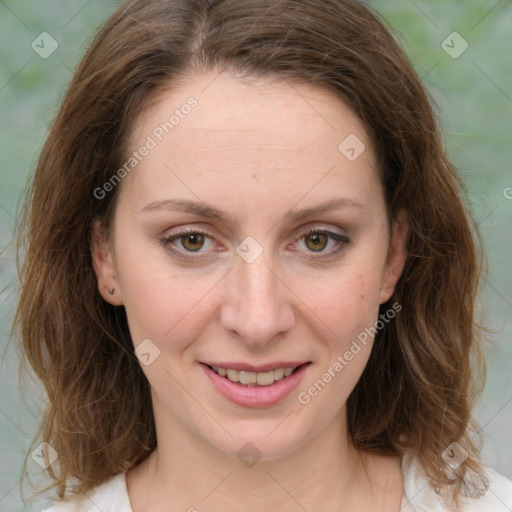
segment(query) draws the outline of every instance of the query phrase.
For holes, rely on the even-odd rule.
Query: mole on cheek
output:
[[[359,274],[358,279],[360,281],[360,285],[361,289],[364,289],[364,285],[363,276]],[[363,294],[361,294],[360,297],[361,300],[363,300],[365,295]]]

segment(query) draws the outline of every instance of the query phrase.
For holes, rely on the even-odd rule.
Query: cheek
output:
[[[379,303],[377,280],[377,272],[355,272],[346,268],[346,278],[340,276],[331,292],[317,297],[318,302],[315,308],[317,314],[323,311],[322,318],[334,334],[322,344],[317,345],[318,364],[309,381],[302,386],[298,399],[300,404],[316,403],[315,407],[310,410],[310,414],[315,415],[318,410],[329,411],[329,415],[334,415],[343,405],[360,378],[369,358],[373,346],[374,328],[378,319]]]
[[[315,312],[325,318],[327,323],[336,334],[336,345],[345,345],[350,338],[355,336],[376,321],[379,308],[379,283],[377,273],[346,270],[346,276],[339,279],[332,284],[330,292],[322,295],[315,308]]]
[[[135,346],[143,339],[149,338],[159,346],[179,350],[179,340],[193,339],[195,331],[200,330],[200,321],[211,298],[211,293],[215,294],[214,287],[220,276],[215,273],[205,274],[199,277],[172,267],[165,259],[165,254],[161,255],[159,250],[138,251],[132,248],[127,250],[117,259],[118,277],[131,335]],[[168,340],[173,340],[171,347]]]
[[[174,340],[171,349],[182,349],[200,334],[206,319],[211,317],[213,309],[218,306],[223,286],[222,278],[227,268],[209,268],[202,271],[197,268],[178,268],[169,261],[165,251],[154,242],[149,245],[147,240],[134,240],[134,235],[122,236],[130,230],[126,226],[117,236],[116,266],[131,334],[135,345],[147,337],[162,346],[168,345],[170,340]],[[378,313],[381,265],[375,263],[384,258],[374,243],[371,251],[366,249],[370,244],[364,243],[365,251],[358,251],[336,270],[321,277],[289,275],[290,287],[299,290],[316,290],[310,294],[302,294],[306,306],[303,310],[304,320],[314,314],[310,322],[317,324],[319,319],[330,328],[336,350],[340,353],[346,343],[370,325],[374,324]]]

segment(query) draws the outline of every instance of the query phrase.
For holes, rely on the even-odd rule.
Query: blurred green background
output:
[[[423,0],[374,0],[371,4],[381,14],[411,59],[436,101],[448,151],[467,186],[469,204],[484,239],[489,270],[481,301],[486,323],[493,331],[493,344],[487,349],[488,367],[487,386],[475,413],[484,437],[483,455],[486,463],[512,479],[512,445],[510,431],[512,420],[512,385],[510,369],[512,365],[512,270],[511,263],[512,190],[511,153],[512,126],[511,53],[512,2],[508,0]],[[12,240],[23,195],[48,129],[72,72],[96,31],[118,2],[94,0],[42,1],[0,0],[0,114],[2,119],[0,146],[0,326],[1,374],[0,418],[0,511],[24,511],[20,495],[21,462],[37,429],[41,390],[36,386],[30,386],[24,399],[19,392],[17,340],[9,342],[8,336],[16,298],[15,257]],[[39,42],[44,31],[58,42],[58,48],[49,56],[41,57],[31,46],[33,41]],[[39,466],[30,459],[28,467],[30,478],[38,483]],[[41,500],[29,506],[28,510],[42,510],[48,503]],[[44,36],[46,43],[39,53],[51,49],[49,36]]]

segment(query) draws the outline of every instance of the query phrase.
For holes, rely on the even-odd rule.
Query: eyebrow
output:
[[[141,212],[165,210],[177,211],[194,214],[201,217],[220,220],[225,223],[233,223],[233,219],[228,215],[221,211],[203,202],[198,202],[181,199],[168,199],[151,203],[143,208]],[[340,209],[351,208],[363,209],[364,205],[354,199],[348,198],[336,198],[315,206],[299,210],[289,210],[284,216],[283,221],[297,222],[313,216]]]

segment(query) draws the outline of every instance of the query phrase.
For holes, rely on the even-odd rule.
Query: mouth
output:
[[[283,380],[287,378],[302,367],[302,366],[310,364],[309,362],[293,366],[284,366],[262,372],[239,370],[237,369],[211,365],[205,365],[211,370],[221,377],[226,379],[233,383],[248,387],[260,387],[271,386],[276,382]]]
[[[237,405],[245,407],[267,407],[274,406],[285,400],[301,382],[313,362],[278,362],[271,364],[256,366],[241,363],[229,362],[202,362],[200,365],[214,388],[225,398]]]

